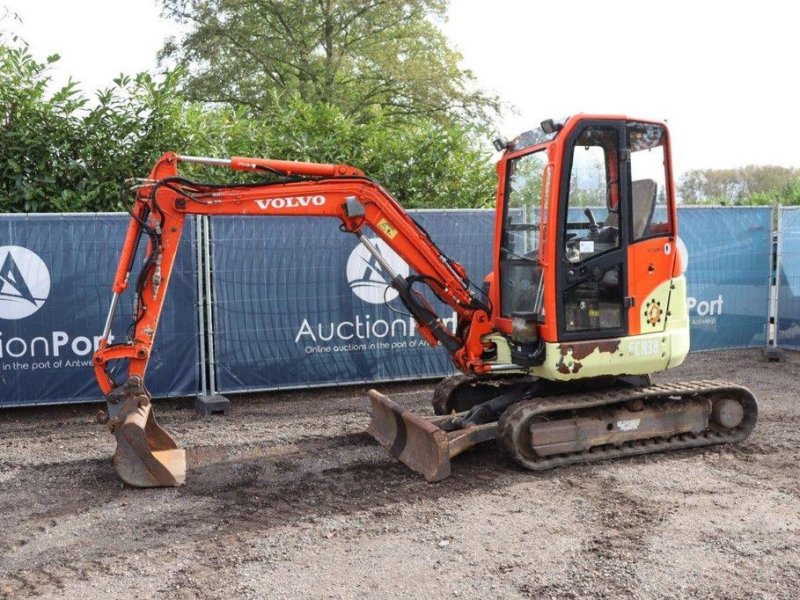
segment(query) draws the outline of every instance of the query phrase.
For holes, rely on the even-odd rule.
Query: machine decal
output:
[[[639,418],[635,419],[621,420],[616,422],[617,428],[621,431],[632,431],[638,429],[641,421]]]
[[[398,230],[393,227],[386,219],[383,219],[377,223],[377,227],[386,234],[387,238],[394,239],[398,233]]]
[[[654,327],[662,321],[663,312],[660,305],[660,301],[653,299],[646,304],[646,308],[644,313],[647,323]]]
[[[628,353],[634,356],[656,356],[662,353],[661,341],[657,339],[645,339],[643,340],[637,340],[628,343]]]
[[[260,199],[255,201],[259,208],[265,210],[269,208],[279,209],[292,208],[297,208],[313,206],[321,206],[325,205],[327,200],[325,196],[319,195],[314,196],[304,196],[281,198]]]

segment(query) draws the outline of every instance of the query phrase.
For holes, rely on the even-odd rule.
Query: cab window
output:
[[[568,262],[579,263],[595,255],[620,247],[619,222],[619,181],[617,164],[618,136],[615,128],[591,127],[582,132],[574,145],[567,200],[567,212],[564,227],[565,255]]]
[[[628,123],[626,127],[630,152],[632,225],[634,241],[660,235],[667,235],[671,234],[670,215],[668,208],[665,151],[665,132],[663,127],[655,124],[635,123]]]

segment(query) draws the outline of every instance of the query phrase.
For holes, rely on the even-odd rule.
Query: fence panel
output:
[[[789,207],[779,209],[779,225],[777,277],[778,312],[777,325],[777,346],[788,349],[800,350],[800,208]]]
[[[770,258],[772,215],[770,207],[679,207],[679,235],[688,250],[687,286],[691,331],[691,351],[744,347],[757,347],[766,345],[769,303]]]
[[[409,318],[391,312],[383,303],[384,282],[366,253],[352,236],[342,235],[330,219],[289,218],[263,219],[229,217],[212,219],[213,311],[216,386],[223,392],[246,391],[442,376],[453,369],[442,348],[429,348],[416,333]],[[681,235],[689,251],[688,279],[693,351],[764,345],[769,295],[770,210],[758,208],[681,208]],[[411,211],[447,254],[462,263],[478,285],[491,268],[494,211]],[[396,268],[404,263],[379,241],[378,248]],[[451,316],[442,305],[436,304],[439,314]]]
[[[0,215],[0,406],[67,403],[102,399],[91,365],[91,357],[104,323],[110,302],[110,288],[129,219],[125,214],[83,214],[79,215]],[[147,376],[148,387],[155,396],[173,396],[195,394],[198,388],[198,297],[196,285],[197,265],[193,222],[187,221],[183,244],[178,255]],[[122,300],[112,329],[117,341],[124,338],[132,313],[131,296],[128,292]]]
[[[392,312],[384,303],[385,284],[376,265],[355,237],[340,233],[334,220],[323,218],[252,219],[235,217],[212,218],[212,254],[214,301],[214,340],[217,387],[224,392],[366,382],[440,376],[453,371],[444,349],[429,347],[417,333],[410,317]],[[490,271],[494,211],[411,211],[414,218],[427,230],[443,251],[464,265],[480,287],[484,275]],[[408,266],[381,241],[370,235],[392,267],[408,273]],[[435,302],[438,314],[447,315],[447,309]]]

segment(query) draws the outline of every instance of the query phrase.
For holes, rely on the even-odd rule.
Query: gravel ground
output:
[[[691,450],[558,469],[540,475],[522,471],[507,463],[490,442],[454,460],[454,476],[433,486],[392,459],[366,435],[366,387],[322,389],[235,397],[230,417],[200,418],[186,401],[158,402],[158,419],[188,450],[188,484],[180,489],[136,490],[119,484],[111,467],[114,439],[92,421],[97,405],[0,411],[0,598],[29,596],[98,598],[165,597],[484,597],[583,597],[644,598],[657,597],[796,598],[800,596],[800,399],[797,392],[800,355],[788,353],[783,363],[765,363],[756,350],[693,354],[681,368],[655,377],[659,380],[719,378],[748,385],[759,399],[761,416],[753,436],[740,445]],[[429,415],[430,383],[378,385],[403,404]]]

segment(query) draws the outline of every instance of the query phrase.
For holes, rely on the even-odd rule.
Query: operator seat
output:
[[[634,241],[642,238],[653,217],[656,202],[657,190],[657,183],[651,179],[640,179],[632,182],[632,217],[634,237]],[[605,221],[602,226],[619,228],[619,216],[617,212],[609,212]]]
[[[632,182],[632,221],[633,225],[634,241],[642,238],[651,222],[654,212],[656,201],[657,189],[657,185],[655,181],[651,179],[640,179]]]
[[[656,201],[657,183],[651,179],[643,179],[632,182],[632,216],[634,237],[632,242],[642,238],[653,217]],[[600,282],[602,288],[609,289],[615,289],[619,284],[619,273],[615,270],[608,270]],[[619,229],[619,213],[610,211],[603,225],[603,229],[610,232]]]

